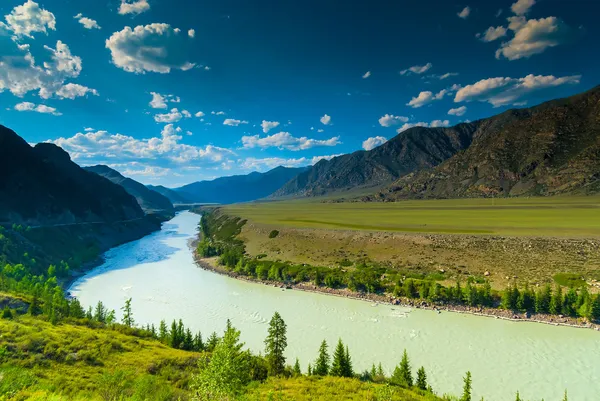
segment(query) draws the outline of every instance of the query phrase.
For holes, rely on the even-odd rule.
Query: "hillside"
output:
[[[462,124],[452,128],[430,128],[414,127],[399,134],[381,146],[369,151],[361,151],[337,157],[330,160],[322,160],[311,168],[292,179],[274,193],[273,197],[298,196],[314,196],[323,195],[336,191],[352,189],[359,187],[376,187],[391,183],[396,179],[411,172],[432,167],[437,165],[470,145],[474,134],[478,127],[478,124]]]
[[[442,198],[520,196],[544,196],[570,194],[591,195],[600,192],[600,86],[589,91],[569,98],[552,101],[528,109],[512,110],[476,123],[478,127],[471,146],[430,171],[423,171],[402,177],[376,196],[365,197],[365,200],[392,200],[408,198]]]
[[[247,175],[242,175],[226,177],[222,177],[211,181],[202,181],[194,183],[175,189],[175,191],[194,202],[201,203],[216,203],[225,204],[252,201],[263,198],[268,196],[294,177],[306,170],[306,168],[288,168],[280,166],[265,173],[254,172]]]
[[[156,186],[154,185],[147,185],[148,188],[162,195],[168,199],[173,205],[182,204],[187,204],[192,202],[183,196],[183,195],[171,189],[165,187],[161,185]]]
[[[174,213],[173,205],[169,199],[161,194],[130,178],[125,177],[117,171],[105,165],[98,165],[84,168],[87,171],[92,172],[108,179],[112,182],[122,187],[131,195],[135,197],[139,205],[146,213],[161,212],[165,212]]]
[[[33,147],[11,130],[3,126],[0,126],[0,208],[0,223],[12,223],[33,225],[64,224],[87,222],[112,222],[142,218],[144,213],[135,200],[121,187],[100,176],[84,170],[70,160],[69,154],[55,145],[47,143],[41,143]]]

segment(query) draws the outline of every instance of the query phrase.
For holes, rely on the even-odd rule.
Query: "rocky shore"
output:
[[[241,275],[227,270],[217,264],[217,258],[201,258],[195,250],[197,241],[191,241],[190,245],[196,264],[202,269],[244,281],[272,286],[290,290],[292,289],[342,297],[364,301],[395,305],[441,312],[449,312],[469,314],[519,322],[531,322],[579,328],[586,328],[600,331],[600,325],[583,320],[559,315],[534,314],[526,313],[516,313],[498,308],[472,307],[461,305],[444,305],[432,304],[427,301],[395,297],[390,294],[373,294],[353,292],[346,289],[333,289],[325,287],[318,287],[309,282],[294,284],[287,284],[266,280],[260,280],[250,277]]]

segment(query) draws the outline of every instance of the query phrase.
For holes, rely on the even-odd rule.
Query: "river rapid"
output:
[[[278,310],[288,325],[288,347],[286,353],[290,365],[298,358],[305,373],[308,364],[315,360],[320,342],[326,338],[332,352],[339,337],[348,345],[356,372],[381,362],[388,376],[399,361],[405,348],[408,352],[414,372],[421,366],[425,367],[431,385],[437,393],[461,394],[462,378],[468,369],[473,375],[473,399],[478,400],[483,396],[488,401],[514,401],[516,390],[520,391],[521,398],[532,401],[561,401],[564,390],[568,390],[569,400],[586,401],[600,400],[600,333],[590,330],[523,322],[516,322],[464,314],[413,309],[293,290],[287,290],[238,280],[197,268],[188,243],[195,238],[200,216],[189,212],[182,212],[162,226],[161,230],[139,240],[116,247],[105,253],[105,263],[74,282],[68,291],[80,300],[84,307],[93,306],[100,300],[110,309],[115,309],[118,317],[125,299],[131,298],[136,324],[159,323],[162,318],[169,322],[180,318],[194,331],[201,330],[205,339],[213,331],[222,332],[227,318],[242,332],[242,340],[255,352],[263,351],[269,318]]]

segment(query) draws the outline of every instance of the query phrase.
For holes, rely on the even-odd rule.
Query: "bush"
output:
[[[279,231],[277,230],[272,230],[269,235],[270,240],[271,239],[275,238],[279,235]]]

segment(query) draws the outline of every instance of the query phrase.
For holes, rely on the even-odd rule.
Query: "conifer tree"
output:
[[[544,288],[536,293],[535,306],[535,313],[549,313],[550,304],[552,296],[552,291],[551,287],[547,283]]]
[[[203,340],[201,332],[199,331],[194,338],[194,345],[193,347],[194,351],[199,352],[201,352],[205,350],[205,346]]]
[[[421,367],[417,372],[416,387],[422,390],[426,390],[428,389],[426,372],[425,371],[424,367]]]
[[[460,401],[471,401],[472,383],[471,375],[470,371],[467,371],[464,381],[463,393],[461,398]]]
[[[517,390],[516,397],[515,401],[524,401],[520,398],[520,394]]]
[[[575,289],[571,287],[565,296],[563,304],[562,313],[567,316],[576,316],[577,293]]]
[[[297,357],[293,368],[293,372],[294,376],[301,376],[302,374],[300,364],[298,359]]]
[[[38,296],[34,295],[28,309],[28,313],[32,316],[36,316],[42,313],[41,309]]]
[[[379,376],[381,378],[385,378],[385,374],[383,370],[382,365],[380,362],[378,365],[377,372],[377,376]]]
[[[106,309],[101,301],[98,301],[97,305],[96,306],[94,316],[94,320],[95,320],[101,323],[106,323],[106,319],[107,313]]]
[[[309,362],[307,369],[307,375],[309,376],[313,375],[312,368],[311,364]]]
[[[343,374],[344,377],[350,378],[354,376],[354,374],[351,357],[350,356],[348,346],[346,346],[345,352],[345,356]]]
[[[135,323],[134,321],[132,309],[131,305],[132,299],[130,298],[125,301],[125,304],[122,309],[123,313],[122,323],[127,326],[129,327],[133,327]]]
[[[188,327],[185,332],[185,334],[183,344],[183,349],[189,351],[193,350],[194,346],[194,338],[190,329]]]
[[[593,321],[597,321],[596,322],[600,321],[600,295],[596,295],[593,300],[589,309],[589,314],[588,318]]]
[[[549,312],[552,314],[559,314],[562,312],[563,300],[562,291],[561,286],[557,285],[550,302]]]
[[[404,350],[403,356],[401,361],[399,365],[395,369],[393,374],[391,378],[392,383],[400,386],[409,388],[413,386],[413,380],[411,371],[410,362],[406,350]]]
[[[377,370],[375,364],[373,363],[370,371],[370,375],[372,380],[374,380],[377,375]]]
[[[206,351],[209,352],[213,352],[213,351],[220,340],[216,332],[213,332],[209,337],[206,344]]]
[[[160,341],[164,343],[168,343],[168,329],[165,320],[161,320],[160,325],[159,323],[158,337]]]
[[[111,325],[113,325],[116,321],[116,313],[114,309],[109,311],[106,317],[106,324]]]
[[[313,369],[313,374],[320,376],[325,376],[329,373],[330,365],[329,367],[330,359],[328,352],[328,347],[327,343],[324,339],[319,348],[319,355]]]
[[[329,374],[333,376],[339,376],[339,377],[343,376],[343,373],[345,361],[345,351],[343,343],[341,339],[339,339],[335,350],[333,355],[333,359],[331,367]]]
[[[284,373],[286,359],[284,353],[287,346],[287,338],[286,334],[287,330],[287,326],[279,313],[275,312],[269,324],[268,335],[265,341],[265,354],[269,369],[269,373],[272,375],[280,375]]]

